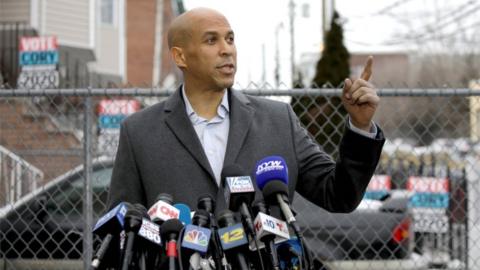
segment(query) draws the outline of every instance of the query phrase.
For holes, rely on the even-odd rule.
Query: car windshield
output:
[[[50,215],[58,216],[73,215],[77,215],[81,216],[83,204],[83,191],[84,179],[83,175],[81,173],[73,175],[73,180],[68,181],[52,190],[46,205]],[[107,191],[113,169],[110,166],[105,168],[99,168],[93,171],[92,178],[93,202],[93,211],[94,217],[97,217],[105,211],[108,191]]]

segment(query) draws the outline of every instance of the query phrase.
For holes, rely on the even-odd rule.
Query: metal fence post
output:
[[[463,233],[464,241],[464,252],[462,256],[464,256],[462,261],[463,261],[465,265],[464,269],[468,270],[469,268],[469,257],[470,253],[469,244],[469,220],[468,222],[469,216],[469,205],[468,207],[469,199],[469,193],[470,193],[469,189],[468,180],[466,174],[466,170],[464,166],[462,169],[462,183],[463,189],[465,193],[464,198],[464,205],[465,209],[464,214],[465,212],[464,223],[465,229]]]
[[[87,95],[85,98],[84,119],[84,183],[84,189],[83,212],[84,217],[83,240],[83,255],[84,269],[88,269],[92,259],[93,239],[91,231],[93,224],[92,193],[92,133],[90,132],[93,122],[92,118],[93,114],[92,97]]]

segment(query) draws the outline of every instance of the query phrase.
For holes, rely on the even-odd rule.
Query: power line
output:
[[[435,22],[435,24],[442,22],[443,20],[447,19],[452,16],[453,16],[462,11],[470,5],[478,1],[476,0],[471,0],[466,3],[460,6],[454,10],[441,17],[440,19]],[[385,12],[380,15],[387,15],[395,19],[401,23],[405,25],[410,26],[411,24],[411,18],[405,18],[405,16],[398,15],[394,13],[390,12]],[[428,25],[422,28],[431,29]],[[419,15],[415,15],[416,18]]]
[[[398,7],[408,2],[413,1],[411,0],[398,0],[392,4],[380,10],[373,14],[374,15],[383,15],[389,11],[390,10]]]
[[[429,36],[434,35],[437,33],[432,31],[434,28],[441,29],[439,28],[444,28],[454,23],[460,22],[477,11],[480,10],[480,5],[477,5],[472,8],[444,23],[439,25],[428,25],[424,27],[425,29],[423,33],[420,33],[411,35],[407,35],[400,39],[394,40],[386,43],[386,45],[393,44],[399,44],[407,42],[411,42],[412,40],[423,41],[431,39],[435,39],[435,36],[431,37]]]
[[[444,34],[429,38],[430,39],[425,39],[422,41],[439,40],[449,38],[462,33],[470,29],[477,28],[475,27],[480,26],[480,21],[478,21],[470,25],[456,29],[452,32],[447,34]],[[391,41],[382,43],[381,45],[389,46],[400,45],[408,43],[410,43],[410,40],[397,40],[395,41]]]
[[[459,15],[454,17],[450,20],[446,22],[439,24],[436,22],[433,24],[427,25],[423,27],[425,31],[429,31],[436,28],[437,29],[444,28],[450,25],[451,24],[458,22],[464,19],[475,12],[480,9],[480,5],[475,6],[471,9],[466,11],[465,10],[468,7],[464,5],[462,7],[451,13],[449,14],[453,16],[455,15]],[[422,34],[417,34],[416,37],[421,37],[425,35],[431,34],[431,32],[426,32]],[[464,13],[458,14],[462,11],[465,11]],[[477,2],[475,1],[471,1],[468,3],[473,2]]]

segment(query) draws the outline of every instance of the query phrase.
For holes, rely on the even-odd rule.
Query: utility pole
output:
[[[295,35],[294,29],[295,11],[294,12],[295,8],[294,0],[290,0],[289,5],[290,28],[290,41],[291,61],[291,69],[292,83],[292,87],[295,80],[296,75],[295,66],[295,41],[294,43]]]
[[[283,24],[282,22],[278,24],[275,29],[275,75],[274,73],[276,86],[278,89],[280,82],[280,60],[279,41],[279,31],[283,28]]]
[[[327,32],[328,32],[329,28],[329,21],[328,21],[332,16],[332,15],[335,10],[335,0],[330,0],[329,2],[331,3],[327,4],[327,1],[329,0],[322,0],[322,23],[323,39],[325,40]]]
[[[262,43],[262,76],[261,83],[264,84],[265,84],[266,80],[266,54],[265,43]]]

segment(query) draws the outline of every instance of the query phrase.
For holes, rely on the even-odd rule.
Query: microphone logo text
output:
[[[271,171],[276,170],[284,170],[284,165],[283,165],[281,160],[272,160],[263,163],[257,166],[257,170],[256,173],[257,175]]]

